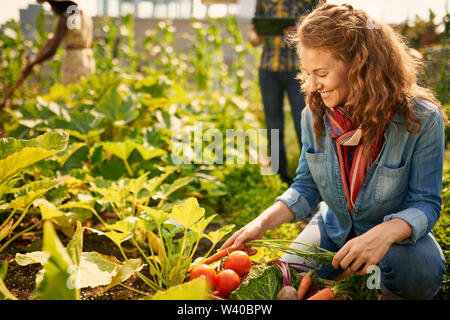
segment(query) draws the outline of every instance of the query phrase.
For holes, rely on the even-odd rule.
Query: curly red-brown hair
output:
[[[348,67],[348,82],[349,92],[344,107],[352,119],[353,125],[361,125],[364,133],[362,144],[368,150],[372,147],[384,128],[384,124],[390,112],[394,108],[405,117],[408,131],[414,134],[420,130],[420,122],[413,112],[414,99],[419,98],[431,101],[438,106],[446,119],[442,107],[431,90],[422,87],[417,84],[417,76],[422,66],[420,61],[412,54],[405,41],[392,27],[385,23],[371,19],[364,11],[355,9],[350,5],[321,4],[302,20],[295,34],[288,40],[296,46],[299,56],[303,47],[329,50],[338,59],[344,62]],[[308,78],[305,72],[301,71],[298,76],[302,83],[302,89],[306,95],[306,102],[315,116],[314,125],[315,136],[318,143],[318,137],[324,135],[324,127],[323,118],[326,108],[319,93],[308,90]]]

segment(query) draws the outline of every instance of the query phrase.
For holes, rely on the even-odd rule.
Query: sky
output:
[[[363,9],[377,19],[381,19],[386,22],[391,23],[396,23],[404,21],[407,18],[413,19],[417,14],[426,20],[428,17],[428,9],[432,9],[437,15],[436,22],[441,20],[440,18],[446,14],[446,8],[450,8],[450,0],[347,0],[343,1],[337,0],[328,0],[327,2],[336,4],[347,3],[352,5],[356,8]],[[38,3],[35,0],[0,0],[0,24],[12,18],[19,20],[19,9],[24,9],[30,4]],[[75,0],[80,8],[90,15],[95,15],[97,11],[97,0]],[[238,0],[240,5],[247,14],[252,14],[255,0]],[[197,6],[196,12],[204,12],[201,7],[200,0],[196,0]],[[220,10],[223,10],[223,6],[217,5],[215,15],[220,15]]]

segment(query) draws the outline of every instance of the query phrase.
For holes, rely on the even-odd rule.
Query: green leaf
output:
[[[107,179],[113,180],[117,180],[121,178],[125,173],[125,167],[122,162],[116,159],[113,159],[105,163],[101,163],[99,166],[99,170],[102,176]]]
[[[135,143],[131,141],[126,141],[124,142],[105,142],[102,144],[103,148],[103,150],[111,152],[113,154],[122,160],[125,161],[128,159],[131,153],[136,147],[136,143]]]
[[[196,179],[192,177],[183,177],[176,180],[171,184],[170,185],[166,185],[166,184],[161,186],[161,190],[155,194],[154,198],[166,199],[170,196],[169,195],[173,193],[179,189],[189,184]]]
[[[122,98],[117,90],[113,90],[109,95],[101,104],[96,107],[96,110],[107,118],[119,125],[124,125],[135,119],[139,116],[139,112],[136,105],[133,100],[132,96],[128,96],[127,99]]]
[[[165,291],[159,291],[150,298],[153,300],[204,300],[208,299],[208,294],[209,288],[206,281],[205,277],[200,277],[191,281],[184,283],[180,285],[174,286]]]
[[[42,265],[45,265],[50,257],[50,253],[42,251],[33,251],[35,252],[24,253],[26,254],[17,253],[15,257],[15,260],[18,265],[22,266],[26,266],[32,264],[38,263]]]
[[[105,289],[104,291],[106,291],[113,287],[113,286],[117,285],[126,280],[130,277],[137,272],[141,271],[144,266],[141,262],[141,260],[139,259],[131,259],[126,261],[125,261],[114,276],[112,277],[111,281]]]
[[[149,147],[143,146],[145,145],[136,144],[135,147],[139,152],[144,160],[149,160],[153,158],[160,157],[168,153],[164,150],[159,148]]]
[[[235,226],[235,225],[230,224],[232,225],[226,225],[215,231],[212,231],[207,234],[207,238],[213,243],[213,246],[219,242],[222,238],[232,231]]]
[[[168,214],[165,212],[161,210],[152,209],[152,208],[144,206],[141,206],[143,210],[143,212],[142,212],[144,216],[146,215],[150,217],[150,219],[156,223],[156,224],[161,225],[168,219]]]
[[[38,204],[41,214],[43,220],[50,220],[57,225],[63,231],[65,235],[72,239],[74,232],[71,223],[69,219],[65,214],[65,213],[59,210],[51,203],[43,199],[38,202]]]
[[[120,246],[122,242],[126,241],[132,238],[133,237],[133,233],[129,232],[118,232],[113,230],[113,231],[104,232],[91,228],[85,228],[99,235],[102,235],[107,237],[111,240],[117,245]]]
[[[203,235],[203,233],[206,228],[210,223],[217,215],[214,214],[206,218],[201,218],[200,220],[190,227],[190,229],[196,233],[198,237],[202,237]]]
[[[243,279],[239,288],[231,292],[229,296],[229,300],[275,300],[277,294],[282,287],[283,276],[281,271],[277,265],[265,266],[267,265],[255,265]]]
[[[0,139],[0,186],[8,180],[26,168],[65,149],[68,143],[69,135],[63,131],[55,131],[53,132],[46,133],[34,139],[28,140],[17,140],[13,138],[4,138]]]
[[[143,266],[140,259],[130,259],[126,262],[122,263],[116,257],[103,255],[97,252],[82,252],[81,261],[78,273],[78,277],[75,283],[78,288],[94,287],[102,285],[110,285],[109,288],[127,279],[137,271],[141,270]]]
[[[174,206],[172,212],[169,214],[169,218],[171,218],[183,225],[186,228],[190,228],[197,222],[204,217],[205,209],[201,208],[200,207],[196,198],[191,197],[185,201],[182,205],[178,205]]]
[[[75,266],[79,266],[81,261],[82,252],[83,246],[83,235],[84,229],[82,226],[80,221],[77,221],[77,227],[75,232],[71,240],[68,244],[66,249],[68,253],[71,258],[73,263]]]
[[[25,196],[18,198],[15,199],[10,202],[10,206],[15,209],[19,210],[23,210],[29,206],[37,199],[44,195],[45,193],[51,189],[52,188],[47,188],[47,189],[36,191],[32,191],[28,192]]]
[[[76,300],[80,299],[80,294],[79,290],[70,286],[70,271],[69,267],[73,264],[70,257],[58,237],[51,221],[48,220],[44,222],[43,235],[43,250],[51,255],[48,260],[44,265],[45,274],[44,277],[40,283],[37,290],[42,300]]]
[[[74,143],[70,145],[69,145],[63,153],[57,155],[55,160],[61,165],[59,166],[63,166],[70,157],[81,148],[87,145],[84,143]]]

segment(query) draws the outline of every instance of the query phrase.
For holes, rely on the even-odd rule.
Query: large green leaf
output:
[[[208,299],[208,295],[209,287],[204,277],[200,277],[191,281],[184,283],[180,285],[174,286],[165,291],[159,291],[150,298],[153,300],[204,300]]]
[[[191,197],[185,201],[182,205],[178,205],[174,206],[172,211],[169,215],[169,217],[175,220],[181,224],[186,228],[190,228],[201,219],[203,218],[205,213],[205,209],[200,207],[196,198]]]
[[[136,145],[134,142],[130,141],[126,141],[124,142],[105,142],[101,145],[103,146],[103,150],[111,152],[113,154],[124,161],[126,161],[129,157],[132,151],[135,149]]]
[[[152,197],[155,199],[162,199],[167,200],[168,198],[171,194],[194,181],[196,179],[193,177],[181,177],[183,178],[179,178],[172,183],[171,184],[167,184],[161,185],[160,190],[156,192],[154,196]]]
[[[142,269],[143,266],[140,259],[130,259],[122,263],[116,258],[112,256],[108,256],[95,252],[82,252],[81,261],[79,271],[79,278],[77,284],[77,288],[95,287],[101,285],[109,285],[108,288],[118,284],[127,279],[136,272]]]
[[[65,213],[59,210],[51,203],[43,199],[39,201],[38,200],[38,204],[41,214],[43,220],[50,220],[58,226],[64,233],[64,234],[70,238],[72,238],[74,234],[74,229],[73,231],[72,225],[69,218],[65,214]]]
[[[124,125],[137,118],[139,114],[136,103],[133,101],[133,97],[131,95],[124,99],[117,90],[114,90],[103,100],[101,104],[96,107],[96,111],[114,122],[119,125]]]
[[[67,270],[69,277],[66,283],[69,288],[77,288],[77,289],[107,285],[106,290],[126,280],[135,273],[141,270],[144,266],[140,259],[130,259],[124,262],[119,261],[118,259],[112,256],[103,255],[97,252],[81,252],[79,249],[79,241],[76,240],[72,249],[67,248],[69,254],[72,253],[72,257],[79,260],[74,264],[70,265]],[[18,264],[22,266],[39,263],[45,266],[48,262],[50,258],[50,254],[43,251],[37,251],[24,254],[17,253],[15,259]],[[44,273],[44,280],[45,278],[47,269]]]
[[[145,146],[140,144],[136,144],[135,147],[139,152],[144,160],[149,160],[156,157],[160,157],[166,154],[168,153],[164,150],[159,148],[155,148],[150,146]]]
[[[24,169],[33,164],[49,157],[65,149],[68,143],[69,135],[63,131],[52,131],[44,134],[34,139],[28,140],[18,140],[11,138],[4,138],[0,139],[0,184],[2,184],[15,175]]]
[[[213,246],[219,242],[222,238],[232,231],[235,226],[236,225],[230,224],[232,225],[226,225],[215,231],[212,231],[207,234],[207,238],[213,243]]]
[[[86,228],[89,230],[99,235],[105,236],[112,240],[116,245],[120,246],[122,242],[126,241],[132,238],[133,237],[133,233],[129,232],[118,232],[114,230],[106,232],[104,232],[91,228]]]
[[[76,300],[80,299],[80,294],[79,290],[71,286],[71,281],[70,274],[73,263],[69,255],[59,239],[51,221],[48,220],[44,222],[43,235],[43,251],[50,254],[48,261],[44,265],[45,274],[38,287],[37,291],[42,300]]]
[[[144,264],[142,264],[140,259],[130,259],[126,261],[125,261],[122,266],[118,269],[115,275],[113,275],[111,280],[107,287],[106,286],[105,291],[109,290],[112,287],[119,284],[127,279],[137,272],[141,271],[144,266]]]
[[[272,265],[268,267],[264,265],[256,265],[258,266],[253,266],[249,273],[242,279],[242,283],[237,290],[231,292],[229,296],[229,300],[275,300],[277,294],[282,287],[283,274],[277,265]]]

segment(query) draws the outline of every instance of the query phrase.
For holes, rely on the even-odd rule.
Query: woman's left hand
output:
[[[409,237],[411,233],[411,227],[404,220],[398,219],[394,219],[383,223],[374,227],[363,234],[350,240],[336,253],[332,262],[332,266],[336,269],[340,268],[349,270],[357,275],[363,275],[367,274],[367,268],[372,265],[376,265],[386,253],[393,243]]]

